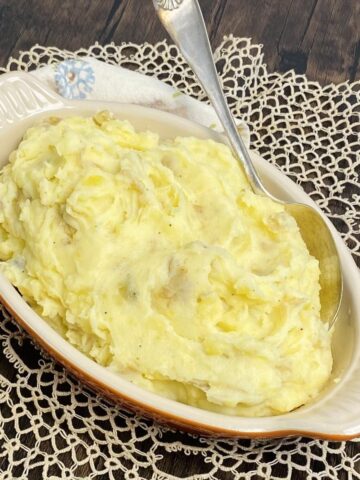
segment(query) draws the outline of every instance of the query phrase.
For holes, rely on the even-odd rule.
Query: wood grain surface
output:
[[[252,37],[255,42],[263,44],[266,63],[271,71],[284,71],[292,69],[322,83],[352,81],[360,79],[359,59],[360,53],[360,0],[200,0],[212,45],[216,47],[224,35],[232,33],[237,36]],[[20,50],[27,50],[35,44],[54,46],[71,50],[89,46],[97,41],[104,45],[112,41],[116,44],[129,41],[140,43],[147,41],[153,43],[163,39],[166,35],[154,14],[151,0],[41,0],[0,0],[0,65],[4,66],[11,56],[17,57]],[[197,471],[196,464],[177,462],[176,454],[169,454],[164,460],[168,465],[168,470],[172,475],[185,476]],[[12,379],[17,373],[7,362],[0,351],[0,372]],[[297,480],[309,478],[306,472],[293,474],[292,480]],[[274,471],[280,478],[285,473],[286,467],[279,465]],[[348,444],[348,450],[360,452],[359,443]],[[338,478],[344,480],[351,478],[348,473],[339,471]],[[230,473],[220,477],[226,479],[236,478]],[[36,476],[29,476],[29,480],[41,480]],[[2,470],[7,465],[0,465],[0,479]],[[35,355],[32,348],[30,354]]]
[[[360,0],[200,0],[212,44],[217,46],[225,34],[250,37],[256,42],[264,45],[265,60],[271,71],[284,71],[294,68],[297,73],[306,73],[308,77],[321,83],[352,81],[360,78],[359,62],[360,50]],[[20,50],[27,50],[36,43],[47,46],[51,45],[72,50],[91,45],[96,41],[102,43],[130,41],[141,43],[147,41],[152,43],[163,39],[166,35],[154,14],[151,0],[80,0],[76,1],[38,0],[0,0],[0,64],[4,65],[10,56],[17,56]]]

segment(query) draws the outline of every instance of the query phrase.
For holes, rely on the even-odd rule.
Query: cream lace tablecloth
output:
[[[331,442],[298,438],[264,441],[207,439],[171,430],[122,410],[85,389],[81,384],[34,347],[26,334],[13,322],[2,308],[0,314],[0,336],[4,358],[1,364],[9,363],[5,373],[0,370],[0,480],[29,479],[157,479],[185,478],[198,479],[242,478],[247,479],[345,479],[360,478],[360,442]],[[359,146],[360,111],[360,83],[322,86],[292,72],[270,74],[267,70],[260,45],[252,44],[249,40],[225,37],[215,55],[225,91],[234,114],[250,125],[252,147],[303,187],[333,221],[360,266],[360,169]],[[162,42],[155,45],[126,43],[121,45],[94,46],[74,52],[36,46],[12,60],[1,71],[28,70],[76,56],[91,56],[109,63],[123,66],[154,76],[196,98],[206,100],[194,76],[174,46]]]

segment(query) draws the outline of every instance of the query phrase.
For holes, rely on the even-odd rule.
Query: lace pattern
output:
[[[360,479],[360,450],[357,442],[333,442],[295,438],[263,441],[245,440],[215,440],[177,432],[123,410],[92,393],[35,347],[30,339],[12,320],[4,308],[0,307],[0,339],[7,373],[0,373],[0,478],[4,480],[27,479],[31,473],[38,479],[141,479],[150,478],[158,480],[184,478],[197,480],[227,478],[290,480],[299,471],[308,479],[338,479],[341,471],[345,478]],[[244,119],[250,126],[252,148],[302,186],[332,220],[351,250],[356,262],[360,265],[360,167],[359,144],[360,114],[360,83],[321,86],[293,72],[269,74],[264,63],[261,45],[252,44],[250,40],[230,37],[225,37],[215,55],[223,86],[234,114]],[[126,43],[120,45],[94,46],[74,52],[36,46],[12,60],[0,71],[29,70],[79,56],[88,56],[155,76],[195,98],[207,101],[193,74],[175,47],[163,41],[155,45]],[[171,453],[176,453],[176,464],[165,460]]]

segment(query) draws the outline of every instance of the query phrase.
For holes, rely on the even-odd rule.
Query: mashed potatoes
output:
[[[160,141],[156,133],[135,131],[129,123],[99,113],[95,118],[70,118],[61,121],[51,120],[31,128],[0,174],[0,270],[20,291],[37,312],[82,352],[139,385],[173,399],[203,408],[231,414],[260,416],[287,412],[307,402],[317,394],[329,377],[332,366],[330,333],[320,319],[318,262],[309,255],[295,222],[279,204],[252,193],[245,177],[227,146],[194,138],[178,138],[173,141]]]

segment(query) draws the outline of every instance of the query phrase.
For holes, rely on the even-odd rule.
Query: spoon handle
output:
[[[250,183],[255,193],[268,194],[255,169],[248,152],[239,134],[235,123],[228,106],[223,92],[219,82],[203,17],[197,0],[153,0],[154,6],[161,21],[167,31],[198,78],[217,114],[237,158],[243,167]]]

